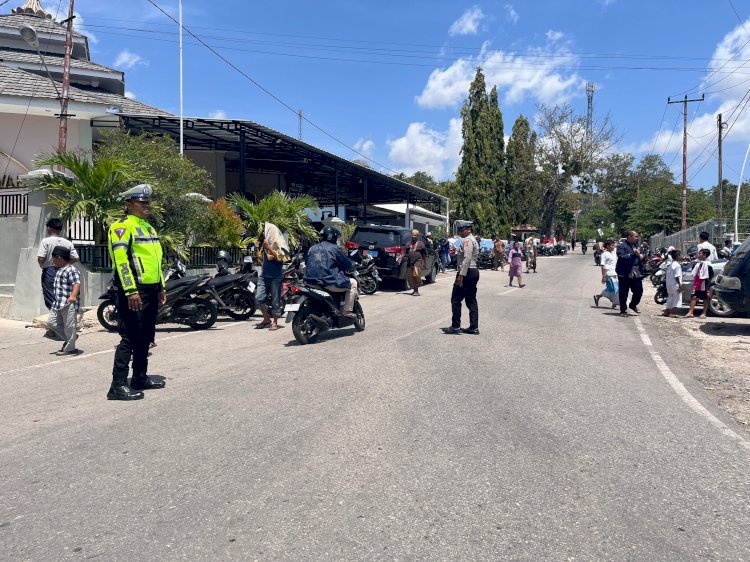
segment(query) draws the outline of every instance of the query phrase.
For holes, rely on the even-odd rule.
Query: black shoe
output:
[[[636,313],[636,314],[640,314],[641,313],[640,309],[636,306],[631,306],[633,305],[629,306],[629,309]]]
[[[452,327],[446,327],[442,328],[442,331],[446,334],[456,335],[460,335],[463,331],[459,328],[455,328],[451,326]]]
[[[148,377],[144,379],[132,380],[130,385],[132,389],[139,391],[144,390],[160,389],[165,388],[165,381],[163,380],[158,381]]]
[[[620,312],[619,315],[621,317],[627,317],[629,316],[627,312]]]
[[[464,333],[474,335],[479,335],[480,333],[479,329],[477,328],[463,328],[460,330]]]
[[[141,392],[132,390],[129,386],[125,385],[120,386],[112,386],[107,394],[107,400],[122,400],[126,401],[133,400],[138,400],[144,398],[144,394]]]

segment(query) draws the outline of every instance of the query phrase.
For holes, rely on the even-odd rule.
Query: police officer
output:
[[[114,269],[114,278],[118,294],[119,329],[121,340],[115,352],[112,385],[106,397],[111,400],[135,400],[143,398],[143,390],[164,388],[166,382],[155,380],[147,376],[149,344],[154,333],[158,307],[166,302],[165,284],[162,272],[162,250],[157,233],[147,220],[151,214],[151,198],[153,190],[150,185],[142,184],[125,191],[121,196],[125,203],[126,218],[112,224],[109,230],[109,251]],[[133,374],[130,386],[126,383],[131,356]]]
[[[478,322],[478,305],[476,297],[479,278],[477,259],[479,255],[479,245],[475,237],[471,236],[472,223],[468,221],[456,221],[456,226],[462,241],[457,260],[457,273],[451,297],[452,317],[451,327],[441,328],[445,334],[458,334],[463,333],[475,335],[479,335]],[[469,328],[461,328],[461,308],[464,301],[469,309]]]

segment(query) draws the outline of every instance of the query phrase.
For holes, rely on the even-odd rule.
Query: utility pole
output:
[[[683,100],[679,101],[677,100],[673,101],[668,97],[668,104],[679,103],[683,103],[683,114],[684,118],[683,137],[683,179],[682,200],[681,249],[684,253],[685,247],[685,231],[687,228],[687,119],[688,113],[687,108],[687,104],[691,102],[700,102],[704,101],[704,95],[699,99],[689,99],[686,94]]]
[[[591,82],[586,82],[585,88],[587,100],[586,137],[586,156],[590,156],[589,152],[591,152],[593,131],[593,99],[595,91],[595,84]],[[591,188],[591,208],[594,209],[594,200],[595,186],[592,181]]]
[[[301,142],[303,139],[303,111],[301,108],[298,112],[298,138]]]
[[[722,136],[723,130],[727,124],[722,122],[722,115],[720,112],[717,117],[718,133],[718,180],[719,192],[718,215],[718,220],[719,240],[723,239],[723,173],[722,150]]]
[[[66,151],[68,122],[68,107],[70,83],[70,67],[72,52],[72,35],[74,15],[74,0],[69,0],[69,5],[68,16],[66,22],[66,43],[63,66],[63,77],[61,97],[60,101],[61,107],[59,130],[58,150],[61,154]]]

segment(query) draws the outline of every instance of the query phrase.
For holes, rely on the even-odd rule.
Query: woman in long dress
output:
[[[522,283],[522,263],[523,253],[520,247],[520,241],[515,241],[508,257],[510,265],[509,270],[509,287],[513,287],[513,278],[515,277],[518,279],[519,287],[522,288],[526,286]]]
[[[673,318],[677,318],[677,307],[681,304],[682,290],[681,284],[682,282],[682,268],[680,262],[680,250],[673,249],[668,254],[672,261],[669,265],[666,274],[666,284],[668,296],[666,303],[666,307],[663,315]]]

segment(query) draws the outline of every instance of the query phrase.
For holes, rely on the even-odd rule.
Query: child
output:
[[[689,311],[686,318],[694,318],[694,310],[698,300],[699,299],[703,301],[703,308],[701,318],[707,318],[708,304],[710,297],[710,292],[708,289],[708,284],[712,274],[712,269],[709,263],[710,249],[702,248],[698,254],[698,260],[692,270],[693,278],[693,290],[691,298]]]
[[[663,315],[672,318],[677,318],[677,307],[681,304],[682,278],[682,267],[680,263],[680,250],[672,249],[668,254],[671,260],[666,273],[666,285],[668,296],[666,303],[666,307]]]
[[[616,271],[617,255],[613,252],[615,245],[614,240],[608,239],[604,245],[605,250],[601,256],[601,270],[602,276],[601,283],[605,284],[605,288],[600,294],[594,295],[594,302],[598,308],[600,299],[603,297],[607,298],[612,304],[612,309],[616,309],[619,302],[619,288],[618,277]]]
[[[47,326],[55,332],[57,336],[65,340],[62,349],[56,353],[57,356],[74,355],[79,354],[80,350],[76,349],[78,297],[80,290],[80,277],[78,271],[70,264],[71,254],[70,250],[62,246],[56,246],[52,252],[52,263],[58,269],[54,281],[54,295]]]

